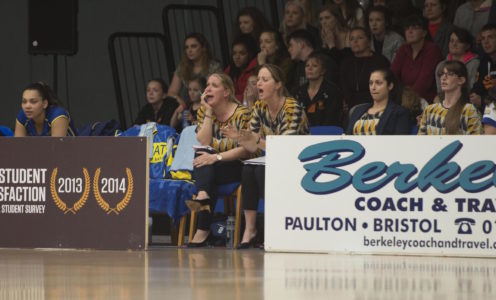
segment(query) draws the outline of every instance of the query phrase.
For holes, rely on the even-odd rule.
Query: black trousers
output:
[[[226,184],[241,181],[241,175],[243,164],[239,161],[229,161],[227,162],[221,161],[214,164],[198,168],[194,168],[193,177],[195,180],[195,184],[198,192],[204,191],[209,195],[211,210],[213,212],[214,207],[217,196],[216,191],[218,185]],[[198,229],[205,230],[209,230],[212,219],[212,215],[210,211],[203,210],[198,213]]]
[[[257,210],[258,204],[260,198],[264,198],[265,176],[265,166],[259,165],[244,165],[242,173],[242,186],[243,208],[246,210]]]

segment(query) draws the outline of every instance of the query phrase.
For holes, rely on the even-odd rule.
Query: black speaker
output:
[[[29,0],[29,27],[28,48],[30,54],[57,54],[72,55],[77,53],[77,12],[78,0]]]

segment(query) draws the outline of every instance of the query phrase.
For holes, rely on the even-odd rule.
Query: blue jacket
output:
[[[411,131],[411,125],[409,119],[409,113],[407,109],[389,100],[384,112],[381,117],[379,122],[376,127],[376,135],[409,135]],[[353,134],[353,129],[354,125],[368,109],[372,107],[373,103],[367,103],[356,106],[350,118],[346,134],[351,135]]]

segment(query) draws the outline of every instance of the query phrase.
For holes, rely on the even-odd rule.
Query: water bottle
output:
[[[229,248],[233,248],[234,237],[235,217],[233,216],[228,216],[226,223],[226,247]]]
[[[183,129],[190,125],[188,121],[187,119],[186,121],[185,114],[187,110],[185,108],[182,112],[182,127]]]

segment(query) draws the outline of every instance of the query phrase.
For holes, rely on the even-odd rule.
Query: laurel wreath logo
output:
[[[129,203],[130,202],[134,187],[133,175],[130,169],[126,167],[126,171],[128,182],[127,190],[125,195],[121,201],[117,204],[115,208],[111,208],[109,204],[102,196],[100,192],[99,185],[99,179],[101,171],[101,168],[98,168],[95,173],[93,183],[93,189],[96,200],[99,205],[107,214],[114,213],[117,215],[123,210],[124,210]]]
[[[89,173],[86,168],[83,168],[83,172],[85,183],[84,190],[80,198],[75,203],[71,208],[68,208],[66,203],[60,198],[57,192],[56,185],[56,177],[58,172],[58,168],[54,168],[52,172],[50,184],[50,189],[52,197],[57,207],[61,210],[66,214],[70,212],[74,214],[84,206],[88,198],[90,191],[91,183],[91,179]]]

